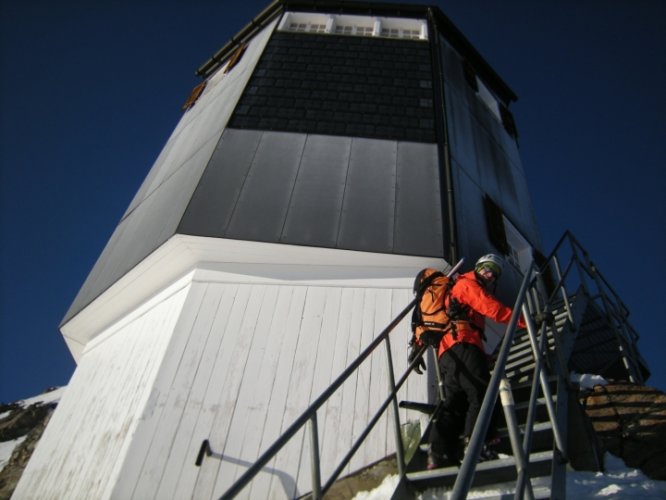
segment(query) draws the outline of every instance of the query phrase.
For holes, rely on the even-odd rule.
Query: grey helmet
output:
[[[484,269],[490,269],[495,275],[497,279],[502,273],[504,265],[504,262],[502,258],[494,254],[486,254],[477,260],[475,267],[475,272],[479,272]]]

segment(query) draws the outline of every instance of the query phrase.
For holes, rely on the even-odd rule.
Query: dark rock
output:
[[[597,385],[588,393],[582,397],[581,401],[592,422],[595,431],[606,450],[623,459],[627,466],[641,469],[650,478],[658,480],[666,480],[666,394],[654,388],[626,383],[612,383],[607,385]]]
[[[0,472],[0,500],[8,500],[11,496],[43,432],[58,402],[46,403],[36,403],[24,408],[20,402],[8,404],[0,405],[0,414],[8,413],[0,421],[0,442],[12,441],[24,436],[24,440],[15,447],[9,460],[5,466]]]
[[[10,441],[16,439],[29,433],[29,431],[38,425],[52,409],[52,405],[33,404],[27,408],[23,408],[19,406],[13,408],[8,416],[0,420],[0,442]]]

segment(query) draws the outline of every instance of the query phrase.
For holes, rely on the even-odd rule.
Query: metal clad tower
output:
[[[423,266],[445,267],[463,255],[471,260],[489,251],[505,254],[514,267],[499,294],[514,292],[521,263],[540,243],[518,151],[516,127],[507,108],[516,97],[438,8],[360,2],[283,0],[271,4],[198,70],[204,81],[192,93],[183,116],[113,234],[62,322],[62,332],[78,364],[71,382],[15,492],[16,498],[217,498],[410,301],[413,277]],[[322,473],[328,473],[376,408],[379,389],[386,386],[385,360],[376,360],[320,412]],[[295,497],[310,491],[307,438],[289,446],[244,493],[248,498]],[[348,473],[394,452],[394,443],[385,418],[368,445],[353,458]],[[393,344],[393,361],[405,366],[409,325],[404,321]],[[202,439],[209,439],[220,459],[193,464]],[[426,400],[428,388],[424,379],[410,381],[404,398]]]

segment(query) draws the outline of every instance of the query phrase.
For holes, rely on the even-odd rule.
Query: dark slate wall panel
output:
[[[277,242],[280,238],[305,141],[305,136],[301,134],[273,133],[263,134],[240,194],[226,233],[227,237],[247,240]]]
[[[178,233],[215,237],[409,255],[442,256],[444,247],[436,145],[358,138],[227,129],[224,134],[182,220]]]
[[[431,58],[429,44],[423,41],[346,36],[277,32],[272,37],[231,119],[230,126],[237,128],[284,131],[422,142],[435,142]]]
[[[284,243],[309,245],[325,247],[336,247],[340,217],[350,156],[352,138],[324,136],[308,136],[305,145],[288,212],[281,239]]]
[[[231,218],[262,136],[261,132],[240,132],[228,129],[222,136],[195,192],[180,224],[180,228],[187,228],[185,232],[194,235],[220,235],[224,234]]]
[[[437,255],[443,252],[443,228],[437,155],[435,148],[428,145],[415,143],[398,143],[397,171],[396,208],[394,251],[401,254],[422,254]]]
[[[339,245],[345,248],[380,252],[393,251],[395,205],[397,142],[362,139],[353,139],[349,168],[340,224]]]

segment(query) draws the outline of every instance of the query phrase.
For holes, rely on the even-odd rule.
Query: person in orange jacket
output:
[[[476,263],[474,270],[459,276],[445,300],[447,312],[452,319],[452,328],[440,339],[438,347],[438,362],[443,381],[445,400],[441,406],[439,415],[435,418],[429,436],[430,446],[427,465],[428,469],[458,464],[460,456],[459,435],[463,436],[463,447],[467,445],[480,410],[490,378],[488,359],[483,346],[485,318],[489,318],[498,323],[508,323],[513,310],[501,303],[492,293],[503,268],[503,260],[493,253],[482,256]],[[492,439],[487,441],[482,450],[480,460],[488,460],[497,458]],[[487,436],[494,438],[496,413],[491,423]],[[526,328],[524,320],[520,317],[517,328]]]

